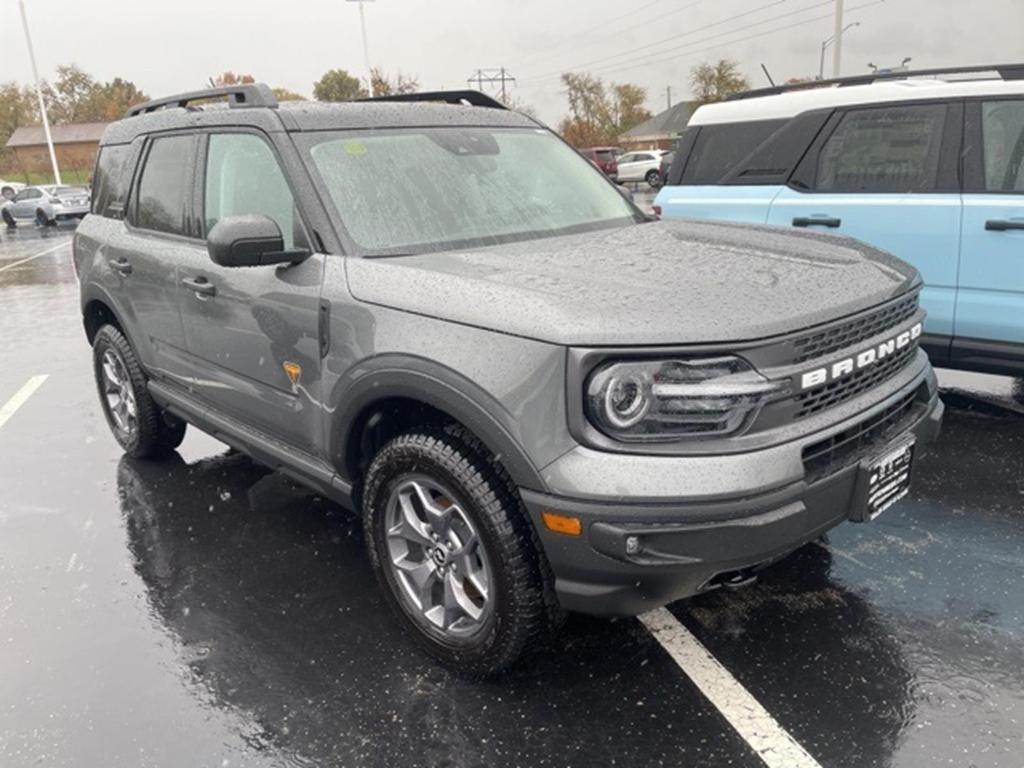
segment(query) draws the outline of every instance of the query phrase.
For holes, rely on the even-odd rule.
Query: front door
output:
[[[205,252],[192,257],[181,276],[181,305],[188,348],[197,373],[195,387],[202,398],[217,410],[311,453],[320,443],[321,395],[320,391],[319,302],[324,263],[322,255],[315,254],[299,264],[231,269],[214,264]],[[240,131],[209,134],[203,137],[201,183],[202,228],[207,233],[223,217],[260,213],[273,219],[282,231],[286,249],[309,246],[287,179],[269,142],[261,134]]]
[[[11,210],[13,216],[20,219],[33,218],[37,209],[42,201],[42,191],[37,188],[27,188],[22,190],[14,197]]]
[[[947,345],[952,333],[957,288],[961,202],[957,172],[962,106],[958,103],[917,103],[853,109],[837,114],[826,127],[820,144],[808,153],[789,184],[771,202],[768,223],[851,236],[908,261],[920,271],[925,285],[921,300],[928,312],[925,331],[933,337],[933,343]]]
[[[968,142],[959,294],[956,308],[954,355],[1008,356],[1024,360],[1024,99],[975,101],[968,104]]]

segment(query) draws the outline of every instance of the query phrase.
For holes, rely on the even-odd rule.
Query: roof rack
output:
[[[837,78],[810,81],[756,89],[731,95],[726,100],[740,100],[762,96],[779,94],[793,91],[806,90],[827,86],[836,86],[841,87],[870,84],[878,81],[899,80],[910,78],[958,74],[989,73],[994,72],[1004,81],[1024,80],[1024,62],[1015,64],[981,65],[900,71],[880,72]]]
[[[153,100],[131,107],[126,117],[131,117],[156,111],[164,108],[185,107],[192,102],[227,96],[229,107],[255,107],[278,108],[278,102],[271,89],[265,83],[253,83],[213,88],[190,92]]]
[[[453,91],[438,91],[391,95],[357,100],[365,102],[441,102],[456,105],[464,105],[500,109],[508,109],[504,104],[488,95],[476,90],[455,90]]]

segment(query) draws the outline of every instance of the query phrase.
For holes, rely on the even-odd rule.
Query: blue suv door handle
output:
[[[794,217],[791,224],[796,227],[823,226],[833,228],[837,228],[841,226],[841,219],[832,217]]]
[[[1024,220],[987,220],[985,224],[985,230],[991,231],[1024,230]]]

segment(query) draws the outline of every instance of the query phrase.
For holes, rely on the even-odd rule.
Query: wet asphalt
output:
[[[373,582],[354,517],[193,429],[173,459],[141,463],[122,457],[100,413],[81,325],[67,230],[21,229],[0,239],[0,407],[36,373],[49,378],[0,429],[0,766],[125,766],[758,766],[763,764],[637,620],[603,621],[573,616],[560,636],[524,666],[494,681],[472,683],[433,664],[399,632]],[[846,524],[763,573],[760,582],[741,591],[714,593],[671,606],[671,611],[823,767],[1024,766],[1024,388],[1012,379],[940,372],[948,408],[942,439],[917,465],[913,495],[868,525]]]

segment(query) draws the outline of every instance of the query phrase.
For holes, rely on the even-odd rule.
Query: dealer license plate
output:
[[[913,439],[909,439],[890,449],[880,456],[866,462],[862,465],[860,502],[855,508],[853,519],[863,522],[873,520],[908,494],[911,481],[915,445]]]

